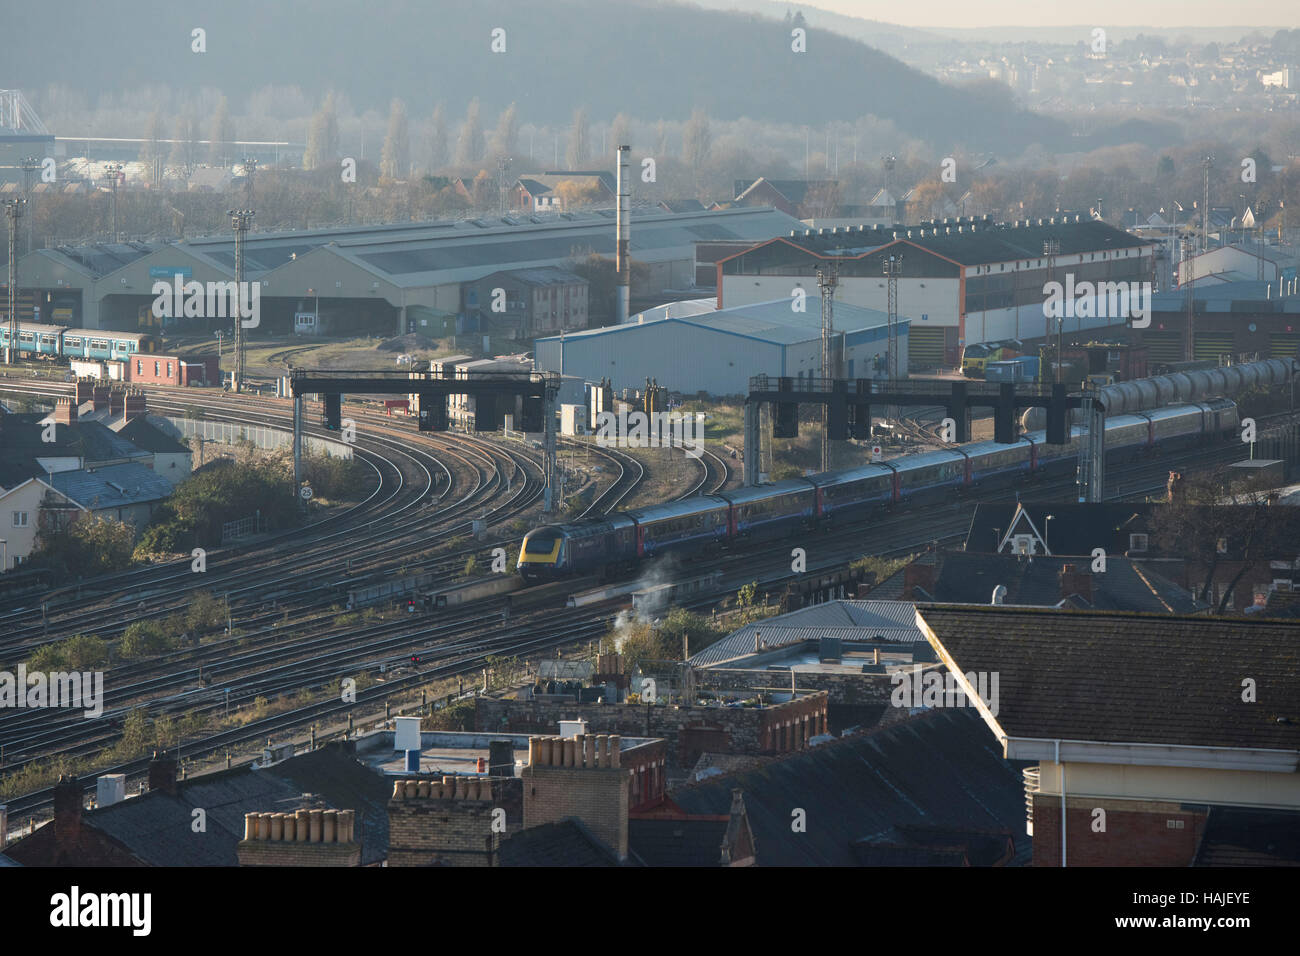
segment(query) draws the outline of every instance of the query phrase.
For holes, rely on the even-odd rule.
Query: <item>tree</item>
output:
[[[513,102],[502,112],[493,136],[491,152],[495,157],[511,157],[516,150],[519,125],[517,105]]]
[[[444,106],[442,102],[438,102],[435,107],[431,119],[427,158],[429,171],[433,173],[444,168],[447,162],[449,151],[449,145]]]
[[[227,99],[223,94],[212,117],[211,126],[209,161],[212,165],[228,166],[229,162],[229,155],[235,136],[234,126],[229,114],[229,107]]]
[[[574,113],[565,157],[568,168],[572,170],[581,169],[588,161],[590,154],[590,128],[588,111],[586,107],[579,107]]]
[[[1216,582],[1223,583],[1216,609],[1220,614],[1227,610],[1235,589],[1246,574],[1280,554],[1293,561],[1300,549],[1300,524],[1290,508],[1271,505],[1269,493],[1256,483],[1240,482],[1231,486],[1226,468],[1185,477],[1173,472],[1170,477],[1170,502],[1156,509],[1151,531],[1160,552],[1185,557],[1189,574],[1202,572],[1197,598],[1211,603]],[[1224,582],[1220,570],[1233,565],[1237,567]]]
[[[162,140],[164,136],[161,117],[158,110],[154,110],[151,114],[145,140],[141,147],[138,159],[147,166],[147,175],[151,184],[157,186],[161,184],[161,175],[155,176],[156,172],[161,173],[160,165],[164,158],[164,154]]]
[[[334,95],[331,91],[326,97],[321,107],[312,117],[303,162],[304,168],[314,170],[330,165],[338,158],[339,142],[338,122]]]
[[[563,210],[571,211],[599,200],[604,194],[598,185],[570,179],[557,183],[554,192],[559,199]]]
[[[631,124],[629,117],[624,113],[620,112],[614,119],[611,126],[610,136],[612,149],[616,149],[621,145],[633,146]]]
[[[466,117],[462,125],[457,143],[455,163],[459,166],[471,165],[480,161],[484,154],[484,139],[481,127],[479,98],[473,98],[468,107]]]
[[[382,149],[380,167],[382,175],[390,179],[402,179],[408,175],[410,166],[409,133],[405,102],[395,97],[390,105],[390,115],[387,133]]]
[[[669,152],[668,141],[669,143],[669,136],[666,122],[662,118],[656,123],[655,146],[655,152],[657,157],[661,160],[667,157]]]
[[[708,159],[712,144],[712,136],[707,115],[703,110],[696,108],[692,113],[683,133],[683,158],[686,163],[697,175]]]

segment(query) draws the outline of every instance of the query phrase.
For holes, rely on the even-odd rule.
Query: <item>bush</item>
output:
[[[134,529],[129,525],[116,519],[94,516],[85,516],[73,521],[64,531],[52,532],[42,529],[38,534],[32,560],[58,568],[74,577],[88,577],[120,571],[130,567],[133,561]]]
[[[130,660],[156,656],[174,649],[180,643],[175,636],[167,634],[162,624],[154,621],[137,621],[128,626],[118,644],[118,652],[121,657]]]
[[[77,634],[65,640],[38,648],[27,661],[27,668],[33,671],[72,670],[83,671],[101,669],[108,659],[108,648],[106,642],[94,635]]]
[[[373,473],[366,465],[357,460],[320,455],[307,457],[303,461],[303,475],[312,487],[315,496],[335,500],[357,501],[367,492]]]

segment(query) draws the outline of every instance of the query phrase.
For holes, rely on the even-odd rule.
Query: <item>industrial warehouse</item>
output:
[[[822,375],[822,309],[816,295],[803,299],[804,310],[795,307],[801,300],[790,298],[712,310],[712,300],[676,303],[638,316],[622,325],[536,340],[536,368],[592,381],[609,380],[616,389],[642,387],[648,379],[671,391],[690,395],[735,396],[747,394],[751,377],[760,374],[804,380]],[[847,378],[887,378],[888,314],[836,301],[832,310],[831,359]],[[899,370],[905,374],[907,367],[908,320],[898,321]]]
[[[615,251],[615,210],[309,230],[285,233],[248,233],[244,250],[246,279],[262,283],[262,334],[302,331],[297,314],[316,315],[330,335],[422,333],[436,337],[477,331],[479,280],[494,273],[523,271],[523,282],[555,281],[536,272],[543,267],[562,267],[593,254],[610,257]],[[68,311],[66,324],[91,329],[134,330],[147,319],[157,281],[229,282],[235,278],[234,237],[216,236],[164,242],[130,242],[38,249],[18,261],[19,318],[28,321],[40,302],[56,303]],[[768,207],[672,214],[657,210],[638,213],[632,255],[638,267],[632,297],[647,306],[657,304],[666,290],[693,289],[697,273],[696,243],[706,239],[756,242],[787,233],[800,222]]]
[[[1077,283],[1150,281],[1153,274],[1157,245],[1102,222],[1083,219],[1076,213],[996,225],[989,216],[926,222],[914,227],[856,227],[804,230],[762,244],[719,261],[718,307],[749,304],[791,295],[793,287],[808,287],[816,270],[834,264],[839,273],[838,301],[879,311],[887,308],[886,262],[897,261],[898,314],[911,320],[912,369],[956,367],[963,346],[1009,338],[1033,341],[1057,332],[1054,322],[1049,329],[1044,316],[1045,284],[1072,276]],[[1063,334],[1126,328],[1128,317],[1068,316]]]

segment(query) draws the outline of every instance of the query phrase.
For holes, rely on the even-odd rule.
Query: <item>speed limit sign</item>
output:
[[[300,497],[304,500],[309,500],[313,494],[312,489],[308,486],[304,486],[300,488]]]

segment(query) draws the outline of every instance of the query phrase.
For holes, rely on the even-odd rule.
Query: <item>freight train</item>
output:
[[[896,505],[938,500],[976,488],[1009,484],[1036,477],[1072,475],[1085,429],[1074,425],[1066,445],[1046,444],[1044,431],[1027,432],[1014,445],[983,441],[904,457],[895,460],[763,485],[699,496],[569,524],[543,526],[528,532],[522,543],[516,569],[528,580],[543,580],[593,572],[616,574],[644,560],[667,554],[689,554],[744,541],[786,536],[797,532],[861,519]],[[1239,425],[1236,403],[1220,399],[1107,418],[1105,445],[1108,463],[1119,462],[1156,451],[1236,439]]]
[[[18,323],[17,350],[19,357],[28,358],[69,359],[127,360],[138,354],[155,354],[161,349],[158,336],[146,333],[133,333],[71,328],[55,325]],[[9,331],[7,323],[0,326],[0,348],[8,347]]]

